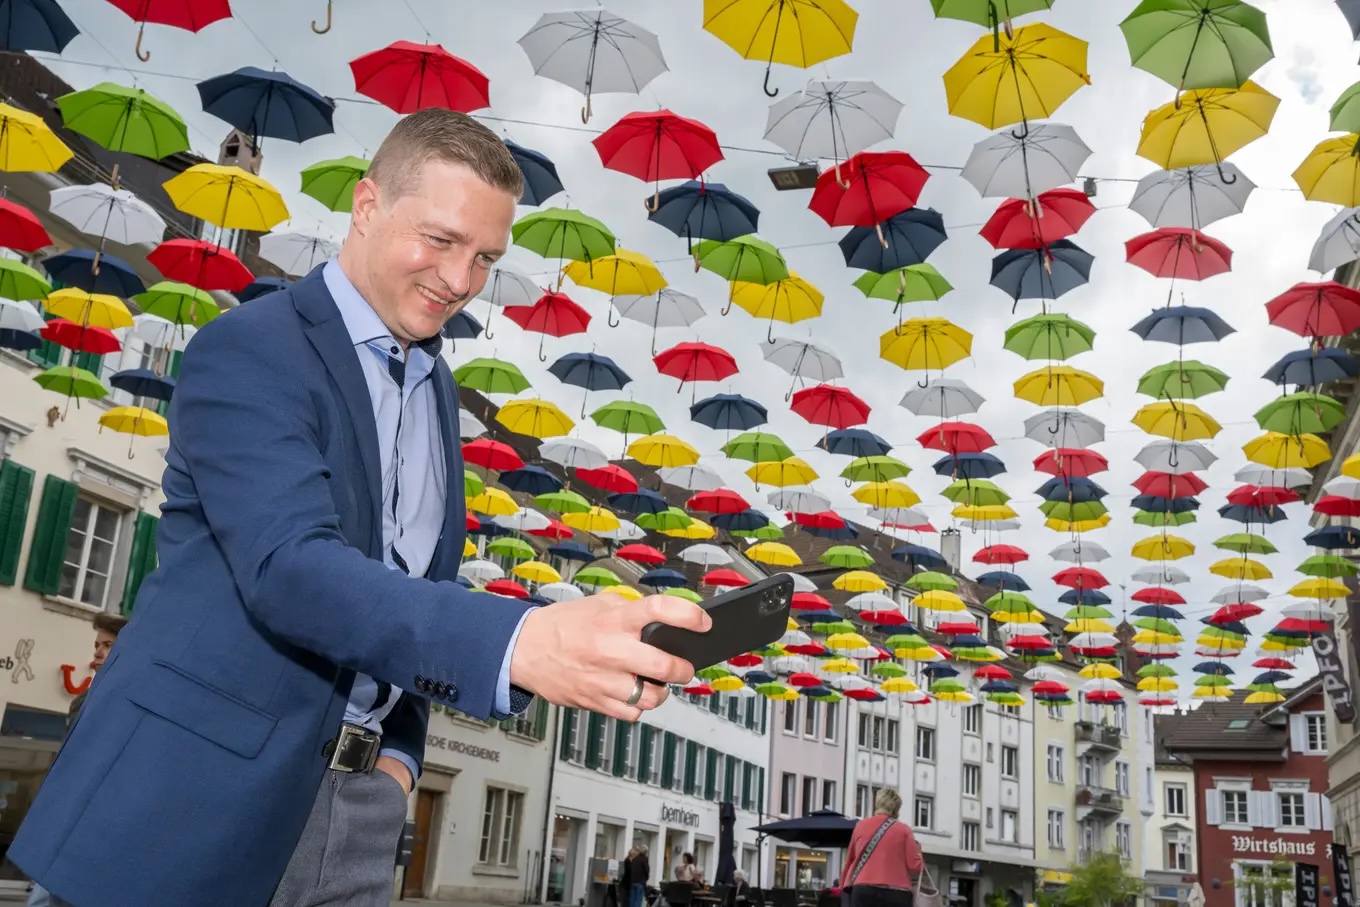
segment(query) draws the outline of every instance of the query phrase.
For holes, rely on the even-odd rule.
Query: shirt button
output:
[[[399,348],[396,346],[392,346],[389,351],[394,355],[399,354]]]

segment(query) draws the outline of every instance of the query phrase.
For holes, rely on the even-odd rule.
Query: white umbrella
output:
[[[597,537],[618,541],[636,541],[646,537],[646,532],[630,520],[619,519],[619,528],[611,530],[604,530],[594,533]]]
[[[808,490],[791,489],[779,489],[770,493],[766,498],[772,506],[784,512],[809,514],[827,511],[832,509],[831,500],[820,493]]]
[[[1133,573],[1130,578],[1133,582],[1161,585],[1177,585],[1189,582],[1191,578],[1183,569],[1167,564],[1152,564],[1140,568]]]
[[[1049,665],[1038,665],[1024,673],[1024,678],[1035,682],[1046,681],[1061,683],[1070,686],[1070,676],[1067,672]]]
[[[574,438],[560,437],[545,441],[539,448],[539,457],[567,468],[586,469],[597,469],[608,465],[610,459],[600,448],[590,442]]]
[[[0,299],[0,330],[10,330],[18,332],[34,332],[42,330],[46,325],[46,321],[30,302]]]
[[[547,528],[552,524],[552,520],[545,515],[534,510],[522,508],[514,514],[492,516],[491,520],[501,526],[520,532],[529,532],[540,531]]]
[[[1142,216],[1154,227],[1184,227],[1199,229],[1216,221],[1242,212],[1249,197],[1257,186],[1232,163],[1224,163],[1220,165],[1199,165],[1167,171],[1154,171],[1139,181],[1128,207]]]
[[[267,233],[260,238],[259,249],[260,257],[276,266],[286,274],[292,276],[303,276],[319,265],[338,255],[340,247],[338,243],[316,235],[297,232]]]
[[[134,316],[134,327],[124,329],[127,338],[136,339],[153,348],[167,348],[173,351],[182,351],[198,329],[192,325],[180,325],[156,315],[143,314]]]
[[[925,525],[929,523],[929,518],[923,511],[910,507],[901,508],[874,508],[869,511],[869,517],[883,523],[898,526]]]
[[[1085,448],[1104,441],[1104,424],[1095,418],[1077,410],[1067,409],[1054,409],[1031,416],[1024,422],[1025,438],[1058,448]]]
[[[1223,587],[1211,597],[1210,602],[1217,604],[1252,603],[1264,600],[1270,597],[1270,593],[1258,585],[1250,583],[1233,583]]]
[[[1309,262],[1309,269],[1324,273],[1360,258],[1360,208],[1348,208],[1340,211],[1326,223],[1313,247]]]
[[[971,530],[989,530],[995,532],[1006,532],[1019,530],[1024,528],[1020,521],[1015,519],[989,520],[966,519],[960,521],[960,525]]]
[[[1360,499],[1360,480],[1344,476],[1337,476],[1325,483],[1322,490],[1327,494],[1354,499]]]
[[[802,91],[770,105],[764,138],[787,151],[797,160],[833,159],[838,162],[893,136],[903,105],[872,81],[809,81]]]
[[[505,577],[505,571],[498,565],[490,561],[480,559],[463,563],[458,570],[459,574],[475,582],[488,582]]]
[[[1179,442],[1168,440],[1158,440],[1149,443],[1135,457],[1135,461],[1149,471],[1170,473],[1174,475],[1203,471],[1209,468],[1219,458],[1199,442]]]
[[[797,379],[805,379],[820,382],[830,381],[843,377],[843,365],[836,355],[812,343],[784,338],[779,338],[772,341],[768,340],[763,344],[765,361],[773,363]],[[786,396],[786,400],[793,395],[791,391]]]
[[[483,335],[487,339],[491,339],[493,335],[490,330],[490,315],[494,314],[494,307],[533,306],[546,292],[533,279],[504,263],[493,267],[482,290],[475,297],[486,301],[491,305]]]
[[[1110,553],[1099,543],[1078,539],[1061,543],[1049,552],[1049,556],[1053,559],[1060,562],[1080,564],[1087,563],[1096,563],[1107,559],[1111,557]]]
[[[655,78],[668,70],[657,35],[603,9],[597,8],[544,14],[518,42],[527,55],[536,74],[575,88],[586,97],[581,122],[589,122],[592,95],[608,93],[638,93]]]
[[[900,610],[897,602],[890,597],[880,592],[868,592],[855,595],[845,602],[845,606],[856,611],[873,611]]]
[[[665,483],[692,491],[710,491],[725,487],[725,482],[717,473],[705,466],[698,464],[683,466],[658,468],[657,475]]]
[[[486,427],[475,416],[461,409],[459,411],[459,434],[460,438],[475,438],[486,432]]]
[[[1311,621],[1333,621],[1336,616],[1331,609],[1316,602],[1294,602],[1282,608],[1280,613],[1282,617]]]
[[[916,415],[927,415],[944,419],[950,419],[977,412],[986,399],[959,379],[942,377],[929,381],[925,387],[915,386],[902,397],[899,405]]]
[[[1013,639],[1024,636],[1031,637],[1050,637],[1050,631],[1042,624],[1018,624],[1006,623],[998,626],[999,632],[1008,639]]]
[[[584,597],[585,593],[578,587],[569,582],[555,582],[542,585],[537,590],[537,594],[551,602],[569,601]]]
[[[50,192],[50,212],[74,226],[83,233],[125,245],[160,242],[164,235],[167,224],[148,204],[127,190],[113,188],[105,184],[64,186]]]
[[[1010,126],[975,144],[960,175],[976,187],[983,197],[1029,197],[1075,182],[1079,171],[1091,154],[1091,150],[1070,126],[1054,123],[1030,123],[1021,136]]]
[[[623,318],[652,327],[652,350],[654,356],[657,329],[662,328],[689,327],[705,315],[705,310],[696,297],[666,287],[651,295],[623,295],[612,297],[612,306]],[[610,326],[616,326],[611,315]]]
[[[1296,467],[1277,469],[1255,464],[1248,464],[1234,473],[1234,480],[1239,483],[1265,487],[1284,488],[1296,488],[1312,484],[1313,479],[1311,473],[1304,469]]]
[[[712,566],[732,563],[734,559],[730,552],[720,546],[704,543],[700,543],[688,547],[682,550],[679,556],[683,561],[700,565],[707,569]]]

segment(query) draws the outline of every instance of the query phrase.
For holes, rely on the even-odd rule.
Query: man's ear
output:
[[[371,178],[365,177],[355,184],[353,197],[351,222],[359,233],[364,233],[368,224],[381,202],[379,187]]]

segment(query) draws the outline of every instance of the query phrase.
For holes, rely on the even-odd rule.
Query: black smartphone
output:
[[[791,575],[780,573],[729,591],[700,603],[713,620],[709,632],[699,633],[658,622],[648,624],[642,631],[642,641],[690,662],[697,671],[744,653],[773,644],[786,632],[795,586]]]

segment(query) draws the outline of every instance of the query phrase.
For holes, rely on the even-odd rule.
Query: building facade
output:
[[[1187,902],[1198,879],[1196,829],[1198,813],[1194,773],[1192,767],[1166,751],[1160,740],[1161,722],[1154,718],[1154,744],[1156,755],[1154,774],[1154,811],[1145,836],[1146,877],[1150,907],[1172,907]]]
[[[769,858],[761,854],[759,836],[752,830],[766,813],[770,746],[768,733],[774,712],[765,698],[746,690],[701,697],[677,692],[634,725],[593,713],[566,708],[558,721],[544,853],[543,898],[550,903],[573,903],[589,897],[608,861],[621,861],[635,842],[648,847],[653,886],[672,879],[683,854],[691,853],[705,879],[713,880],[718,869],[721,804],[731,802],[734,812],[735,865],[754,880]]]
[[[846,779],[847,742],[853,726],[851,700],[823,701],[805,699],[770,702],[771,726],[769,736],[769,789],[766,821],[794,818],[825,808],[852,815],[869,815],[873,798],[867,791],[850,787]],[[820,850],[777,840],[759,877],[766,886],[810,890],[834,885],[840,876],[840,850]],[[896,734],[896,720],[890,725],[880,716],[877,742],[881,753],[887,746],[889,730]],[[856,790],[854,801],[848,799],[850,790]]]

